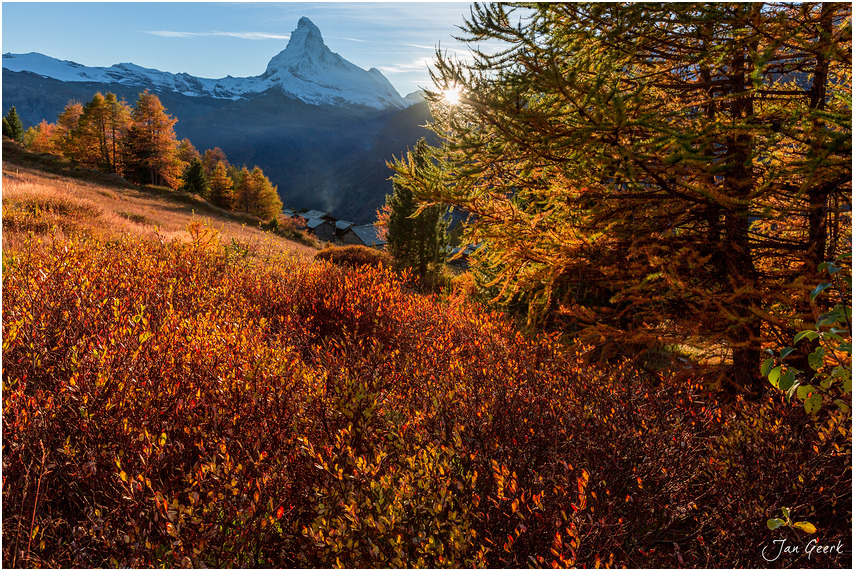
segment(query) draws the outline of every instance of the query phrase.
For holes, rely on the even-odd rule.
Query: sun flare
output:
[[[451,105],[456,105],[460,103],[462,94],[460,86],[451,86],[443,91],[443,99],[446,104]]]

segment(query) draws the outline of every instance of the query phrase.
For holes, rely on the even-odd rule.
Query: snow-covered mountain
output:
[[[287,47],[270,61],[264,74],[253,77],[237,78],[229,76],[219,79],[198,78],[185,73],[174,74],[145,68],[127,62],[107,67],[87,67],[74,62],[55,59],[38,53],[18,54],[2,54],[2,67],[10,71],[31,73],[65,82],[88,82],[126,85],[174,92],[193,97],[211,97],[219,99],[240,99],[275,89],[309,104],[319,105],[326,104],[342,106],[355,105],[376,109],[402,109],[414,104],[412,100],[403,98],[376,67],[367,71],[349,62],[329,49],[323,41],[320,30],[308,18],[302,17],[292,33]]]

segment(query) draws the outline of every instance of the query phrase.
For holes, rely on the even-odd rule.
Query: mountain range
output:
[[[179,119],[175,127],[178,139],[187,138],[201,151],[220,146],[234,165],[260,166],[276,186],[285,205],[295,208],[317,208],[358,223],[369,223],[391,189],[390,172],[385,162],[402,154],[421,137],[432,138],[432,133],[422,126],[432,120],[426,102],[415,93],[403,98],[378,69],[364,70],[328,49],[319,30],[308,18],[301,18],[285,49],[271,59],[262,76],[214,79],[198,78],[184,73],[174,74],[123,63],[107,67],[89,67],[39,54],[3,54],[3,114],[14,105],[26,126],[35,125],[44,119],[52,123],[71,99],[86,102],[97,92],[112,92],[133,104],[143,89],[156,93],[171,114]]]

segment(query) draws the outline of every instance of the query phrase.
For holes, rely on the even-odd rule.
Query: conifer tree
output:
[[[850,238],[850,220],[840,214],[851,188],[851,73],[850,4],[560,4],[475,6],[464,28],[468,41],[498,40],[506,49],[488,53],[476,49],[472,63],[461,63],[438,52],[433,78],[438,90],[428,94],[442,144],[443,184],[415,188],[422,199],[460,207],[473,215],[467,240],[486,243],[483,263],[496,274],[505,300],[525,298],[532,326],[548,320],[591,341],[642,347],[657,342],[714,348],[731,365],[726,380],[739,388],[759,390],[758,365],[763,341],[790,337],[792,327],[821,309],[810,303],[809,292],[820,279],[813,268]],[[463,94],[459,105],[443,102],[444,89]]]
[[[15,106],[13,106],[5,117],[3,117],[2,124],[3,135],[9,137],[14,140],[19,142],[23,142],[24,128]]]
[[[107,144],[107,160],[109,172],[122,174],[125,170],[126,149],[127,137],[130,127],[131,109],[123,99],[119,100],[114,93],[107,93],[105,97],[105,104],[107,112],[105,131],[105,137]]]
[[[223,163],[227,171],[231,167],[224,152],[218,146],[213,149],[207,149],[204,154],[202,159],[205,175],[209,179],[211,178],[218,163]]]
[[[178,142],[176,150],[176,159],[179,165],[180,172],[182,173],[182,186],[186,181],[186,177],[189,169],[194,160],[199,160],[201,166],[201,162],[202,156],[187,137]],[[202,173],[206,181],[208,177]]]
[[[174,124],[178,121],[166,113],[165,109],[157,96],[147,91],[142,92],[132,112],[131,124],[128,136],[128,146],[135,178],[141,183],[156,184],[177,188],[180,171],[180,165],[177,158],[177,140],[174,130]]]
[[[238,208],[243,211],[254,215],[264,220],[270,220],[281,216],[283,204],[278,196],[277,189],[264,174],[262,170],[256,166],[250,172],[245,166],[238,170],[234,169],[232,176],[235,181],[236,196],[235,200]]]
[[[250,212],[263,220],[269,221],[278,217],[282,212],[283,205],[278,196],[277,189],[264,174],[262,170],[257,166],[249,173],[249,188],[251,189],[249,193],[252,203]]]
[[[72,161],[78,161],[81,154],[78,125],[81,116],[83,112],[83,105],[79,102],[71,100],[57,118],[56,127],[54,134],[54,138],[55,146],[63,156]]]
[[[433,284],[445,257],[445,250],[448,243],[446,218],[448,209],[440,205],[421,204],[416,197],[431,194],[429,187],[435,184],[430,172],[432,166],[429,147],[424,139],[420,139],[406,157],[390,165],[398,174],[393,177],[393,193],[386,198],[385,214],[387,249],[401,267],[412,270],[425,287]]]
[[[199,158],[194,158],[187,167],[182,177],[182,181],[181,190],[201,196],[205,198],[209,197],[208,182],[204,174],[202,163]]]
[[[263,173],[260,168],[258,169],[261,181],[261,186],[259,212],[260,217],[265,220],[277,220],[282,214],[283,204],[278,194],[277,186],[273,185],[269,179]]]
[[[238,169],[235,167],[228,169],[230,176],[233,181],[235,208],[237,210],[249,213],[254,203],[253,192],[250,177],[250,172],[245,165]]]
[[[112,170],[112,163],[108,141],[108,125],[110,112],[104,96],[99,92],[94,95],[92,100],[84,105],[74,133],[78,146],[78,154],[77,159],[83,166],[108,172]]]
[[[217,163],[210,178],[209,187],[210,185],[210,200],[214,205],[227,210],[231,210],[235,208],[235,203],[233,189],[233,181],[228,175],[225,165],[222,163]]]
[[[199,152],[188,138],[183,138],[178,144],[176,153],[179,160],[188,165],[195,159],[201,160],[203,158]]]
[[[37,126],[28,128],[24,137],[24,143],[27,148],[38,153],[52,153],[56,152],[55,137],[56,126],[43,119]]]

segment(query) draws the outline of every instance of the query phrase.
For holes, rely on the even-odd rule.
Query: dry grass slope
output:
[[[3,246],[14,248],[30,233],[52,235],[60,238],[75,236],[99,237],[108,240],[136,237],[168,242],[173,240],[186,241],[192,239],[191,232],[200,225],[217,231],[221,242],[253,257],[268,258],[286,255],[309,259],[317,252],[314,248],[259,230],[259,221],[251,216],[228,212],[211,205],[198,197],[162,188],[131,185],[118,178],[73,168],[68,162],[51,156],[28,153],[10,141],[3,141]]]

